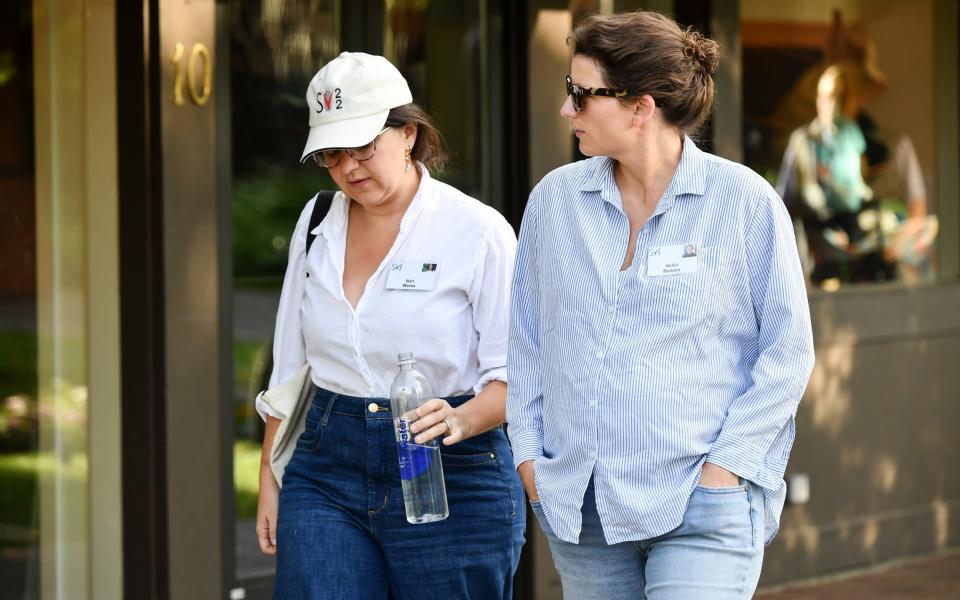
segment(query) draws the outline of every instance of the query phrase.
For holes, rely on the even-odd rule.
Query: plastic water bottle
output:
[[[413,353],[400,353],[398,365],[400,369],[391,386],[390,397],[394,423],[407,522],[415,524],[444,520],[449,514],[438,440],[434,439],[424,444],[415,444],[409,426],[418,419],[414,411],[422,404],[433,397],[430,385],[421,373],[414,368],[416,364]]]

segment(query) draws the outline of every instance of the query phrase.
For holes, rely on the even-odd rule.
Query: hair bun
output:
[[[712,75],[718,67],[720,58],[719,53],[719,47],[717,43],[709,38],[705,38],[700,32],[696,31],[692,27],[684,31],[684,53],[691,61],[695,61],[706,75]]]

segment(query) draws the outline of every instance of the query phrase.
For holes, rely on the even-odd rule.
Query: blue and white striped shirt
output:
[[[582,498],[592,474],[603,532],[608,543],[649,539],[678,527],[706,460],[759,485],[765,491],[767,543],[776,535],[785,494],[783,475],[794,437],[794,415],[814,364],[813,344],[806,292],[790,220],[780,198],[762,178],[744,166],[704,153],[685,137],[680,165],[651,217],[639,233],[633,263],[621,272],[630,227],[614,177],[612,158],[597,157],[561,167],[547,175],[531,192],[522,224],[515,273],[508,360],[509,385],[507,415],[516,465],[534,459],[536,487],[548,522],[559,539],[574,543],[580,538]],[[697,251],[695,272],[651,277],[649,255],[657,249],[692,244]]]

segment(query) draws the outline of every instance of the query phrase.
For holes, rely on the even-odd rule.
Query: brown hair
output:
[[[638,11],[606,16],[594,15],[584,20],[569,37],[575,53],[594,60],[600,67],[605,84],[613,88],[627,90],[628,96],[621,100],[628,106],[644,95],[651,95],[667,121],[687,133],[692,133],[702,124],[711,111],[714,99],[713,75],[719,63],[719,45],[690,28],[683,30],[673,19],[656,12]]]
[[[417,137],[411,152],[411,156],[415,161],[423,163],[434,175],[442,172],[448,159],[442,139],[432,120],[427,112],[421,107],[413,102],[405,105],[391,109],[387,118],[385,125],[391,127],[402,127],[410,122],[417,126]]]

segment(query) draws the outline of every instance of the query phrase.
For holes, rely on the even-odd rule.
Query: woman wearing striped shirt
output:
[[[813,366],[813,348],[808,306],[790,219],[774,189],[748,168],[700,151],[687,134],[696,130],[710,112],[714,94],[712,75],[719,61],[718,45],[654,12],[588,17],[571,35],[574,52],[561,116],[569,120],[586,160],[562,167],[547,175],[532,191],[524,215],[515,273],[508,364],[510,379],[507,412],[514,459],[561,576],[565,598],[750,598],[759,578],[764,546],[776,533],[785,493],[783,475],[794,436],[794,415]]]

